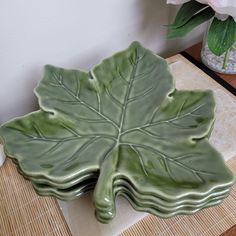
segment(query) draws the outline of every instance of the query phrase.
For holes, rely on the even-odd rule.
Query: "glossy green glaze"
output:
[[[31,181],[37,185],[37,184],[41,184],[49,186],[55,189],[66,189],[70,188],[75,187],[82,182],[86,180],[96,179],[97,181],[98,177],[98,173],[93,173],[87,174],[83,176],[79,177],[68,182],[62,183],[56,183],[52,181],[46,179],[42,177],[32,177],[25,174],[23,172],[20,168],[21,167],[17,166],[17,169],[20,174],[26,179]]]
[[[189,215],[193,214],[207,207],[209,207],[217,205],[223,202],[223,199],[227,197],[229,195],[228,194],[218,197],[210,199],[199,207],[193,206],[182,207],[179,209],[173,211],[167,212],[169,211],[163,211],[160,206],[161,205],[156,205],[155,203],[148,201],[147,203],[144,201],[139,202],[135,196],[124,191],[118,191],[117,195],[118,195],[122,196],[128,200],[133,207],[136,210],[150,213],[162,218],[169,218],[180,214]],[[98,216],[98,211],[96,212],[96,216],[99,221],[106,224],[109,219],[108,217],[107,219],[107,212],[109,209],[104,210],[106,211],[100,211]],[[113,213],[115,216],[115,211],[111,211],[112,215]]]
[[[220,194],[225,194],[230,189],[232,185],[223,187],[222,186],[214,189],[206,194],[204,196],[203,194],[199,195],[194,195],[189,192],[189,194],[183,197],[178,199],[179,200],[174,200],[169,198],[165,198],[159,195],[155,194],[151,195],[153,194],[146,192],[142,191],[142,189],[137,189],[130,183],[126,180],[118,179],[114,181],[114,184],[118,184],[133,190],[134,191],[139,193],[141,197],[143,195],[150,196],[150,198],[154,198],[159,200],[160,202],[163,201],[168,202],[169,205],[173,207],[177,205],[183,204],[194,203],[201,203],[205,201],[210,197]]]
[[[66,188],[82,183],[84,177],[100,173],[94,192],[94,203],[96,210],[96,216],[103,222],[109,222],[115,214],[114,179],[126,179],[134,188],[147,195],[158,196],[169,201],[177,202],[182,199],[193,197],[205,197],[220,188],[230,188],[234,182],[234,177],[226,166],[220,154],[209,144],[208,140],[214,121],[215,102],[211,91],[179,91],[175,89],[173,78],[164,59],[159,57],[135,42],[127,49],[103,61],[89,72],[85,72],[78,70],[68,70],[51,66],[46,66],[44,76],[34,91],[39,100],[40,110],[13,120],[0,127],[0,136],[4,144],[6,154],[17,161],[20,170],[36,183],[51,184],[55,187]]]
[[[230,190],[230,188],[222,189],[211,193],[206,196],[199,198],[194,198],[190,196],[185,197],[181,200],[174,202],[172,202],[167,199],[161,199],[160,197],[142,193],[135,189],[130,185],[122,181],[116,181],[114,185],[115,186],[121,187],[132,194],[132,195],[136,197],[142,201],[142,200],[147,201],[154,202],[158,205],[162,205],[172,210],[178,209],[180,207],[188,205],[201,205],[206,202],[213,198],[218,197],[229,194]]]
[[[150,208],[147,206],[143,204],[141,205],[136,202],[133,198],[132,196],[122,193],[120,193],[120,195],[126,198],[130,203],[135,210],[140,211],[147,212],[149,213],[165,219],[165,218],[169,218],[178,215],[191,215],[196,213],[204,208],[214,206],[222,203],[224,201],[222,200],[213,200],[209,202],[203,206],[199,208],[185,209],[184,209],[170,213],[167,213],[167,214],[160,211],[154,207]],[[105,218],[106,214],[104,214],[104,217],[101,217],[101,215],[97,215],[97,211],[96,214],[97,219],[103,223],[108,223],[106,222],[110,219],[109,218]]]
[[[122,192],[130,194],[138,201],[140,202],[140,206],[142,203],[149,204],[155,204],[156,207],[162,211],[171,212],[184,208],[188,207],[192,207],[199,208],[206,205],[210,201],[218,199],[224,199],[229,193],[231,189],[227,189],[217,192],[215,192],[202,199],[195,199],[187,198],[182,201],[178,202],[174,205],[167,200],[163,200],[158,198],[154,196],[141,194],[137,191],[131,188],[131,186],[127,187],[127,185],[121,181],[117,181],[114,185],[114,197],[120,193],[118,192]],[[52,195],[62,200],[74,199],[78,194],[81,194],[81,191],[86,191],[93,189],[96,183],[92,179],[87,183],[83,183],[72,188],[68,189],[56,189],[52,187],[45,185],[41,185],[33,183],[35,190],[39,193],[48,195]]]
[[[45,184],[46,180],[34,178],[24,175],[25,174],[18,168],[19,173],[26,179],[31,181],[35,190],[41,195],[49,196],[50,194],[60,199],[65,201],[74,199],[81,195],[81,190],[86,189],[86,192],[93,189],[97,180],[98,176],[96,175],[84,176],[84,178],[76,182],[81,182],[78,184],[74,184],[71,188],[66,187],[67,183],[59,185],[56,187],[54,183]],[[135,195],[137,195],[140,199],[154,201],[158,204],[167,206],[173,209],[181,207],[184,205],[188,204],[192,205],[197,204],[202,204],[210,199],[214,197],[225,195],[230,191],[230,187],[221,188],[223,187],[214,189],[211,193],[209,193],[205,196],[195,196],[189,195],[186,197],[177,201],[169,201],[169,199],[160,198],[160,196],[153,196],[147,193],[140,192],[136,189],[129,183],[126,180],[118,179],[114,181],[113,186],[117,186],[123,187],[128,190]],[[90,185],[91,182],[94,185]],[[80,193],[78,196],[78,192]],[[85,187],[88,186],[88,188]]]
[[[161,199],[160,197],[142,193],[135,189],[129,184],[125,181],[121,180],[117,180],[115,181],[114,182],[114,188],[118,186],[123,188],[132,193],[140,199],[154,201],[159,205],[163,205],[172,209],[178,208],[178,207],[186,205],[197,205],[202,204],[212,198],[228,194],[230,190],[230,188],[222,188],[212,192],[205,196],[200,197],[196,198],[192,197],[191,195],[182,199],[178,201],[174,202],[169,201],[169,199]],[[36,191],[42,193],[47,193],[49,196],[48,192],[53,193],[54,196],[56,196],[62,200],[75,199],[79,190],[80,192],[82,187],[83,188],[87,186],[90,186],[90,183],[94,183],[94,187],[96,182],[96,178],[92,178],[88,180],[87,180],[68,189],[63,188],[61,189],[56,188],[49,185],[39,184],[31,180]]]
[[[78,184],[74,189],[74,187],[70,189],[56,189],[49,186],[44,185],[36,184],[32,182],[33,186],[33,187],[38,194],[42,196],[53,196],[63,201],[68,201],[73,200],[90,191],[95,188],[96,181],[93,180],[95,179],[91,179],[89,182],[88,180],[86,184],[85,182]]]

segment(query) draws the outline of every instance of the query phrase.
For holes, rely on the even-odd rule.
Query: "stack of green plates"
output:
[[[163,218],[171,217],[180,214],[192,214],[200,210],[220,203],[227,197],[234,182],[234,177],[226,166],[220,153],[213,148],[208,140],[213,127],[215,102],[211,91],[179,91],[175,89],[173,78],[164,59],[159,57],[135,42],[128,49],[116,54],[97,65],[89,73],[77,70],[68,70],[47,65],[44,77],[37,86],[35,93],[39,100],[40,110],[8,122],[0,127],[0,137],[3,143],[6,154],[14,161],[17,166],[19,173],[32,182],[33,187],[39,195],[55,197],[62,200],[72,200],[94,189],[93,199],[97,218],[100,222],[107,223],[115,216],[115,197],[120,195],[127,199],[134,209],[151,213]]]

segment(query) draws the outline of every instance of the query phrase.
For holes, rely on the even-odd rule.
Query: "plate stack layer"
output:
[[[20,174],[30,181],[38,194],[44,196],[53,196],[59,199],[67,201],[75,199],[89,191],[94,190],[93,197],[96,218],[103,223],[108,223],[116,214],[115,200],[118,195],[127,199],[135,210],[148,212],[162,218],[166,218],[181,214],[192,214],[204,208],[219,204],[228,196],[235,181],[233,174],[226,166],[221,155],[208,141],[214,122],[215,104],[212,91],[179,91],[175,89],[173,78],[164,60],[134,41],[129,48],[103,61],[88,72],[77,70],[69,70],[52,66],[46,66],[44,76],[35,89],[35,93],[39,100],[40,110],[12,120],[6,123],[0,127],[0,136],[5,152],[15,163]]]

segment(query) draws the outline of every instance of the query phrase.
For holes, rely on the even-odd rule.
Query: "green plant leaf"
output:
[[[176,28],[170,28],[170,30],[167,37],[170,39],[178,38],[179,37],[183,37],[193,30],[195,28],[205,22],[211,19],[215,14],[215,12],[209,7],[205,9],[196,14],[185,24],[180,27]]]
[[[186,24],[194,15],[199,13],[202,10],[207,7],[208,7],[207,5],[199,3],[199,2],[192,0],[182,5],[177,14],[175,19],[174,23],[168,26],[169,27],[174,28],[178,28]]]
[[[177,91],[165,60],[157,56],[137,43],[133,43],[128,49],[114,55],[93,68],[89,73],[76,70],[67,70],[50,66],[46,66],[44,77],[37,87],[35,92],[39,100],[40,110],[4,124],[0,129],[0,136],[4,144],[5,152],[18,163],[20,169],[25,175],[40,178],[57,183],[66,183],[82,176],[94,173],[99,174],[94,194],[94,202],[97,218],[103,222],[107,222],[115,215],[115,199],[113,185],[114,179],[128,179],[135,189],[140,190],[153,196],[161,196],[173,201],[183,198],[190,190],[192,194],[198,196],[212,191],[217,187],[223,187],[233,182],[233,176],[225,165],[221,156],[209,143],[207,139],[214,121],[214,111],[215,105],[212,92],[208,91]],[[76,193],[80,190],[73,189]]]
[[[231,48],[236,41],[236,23],[232,17],[228,17],[228,19],[224,21],[218,20],[220,19],[214,18],[214,19],[209,29],[208,36],[208,44],[209,48],[215,55],[220,56],[224,53]]]

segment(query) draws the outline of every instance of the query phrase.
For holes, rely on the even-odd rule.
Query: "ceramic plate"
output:
[[[26,177],[30,177],[37,182],[49,184],[60,187],[72,187],[86,177],[99,173],[94,192],[94,204],[100,219],[100,210],[107,222],[112,219],[115,211],[114,184],[114,179],[126,179],[139,192],[177,202],[183,198],[200,197],[205,197],[220,188],[230,188],[234,182],[234,177],[231,172],[226,166],[221,155],[208,141],[214,122],[215,103],[212,91],[179,91],[175,89],[173,78],[169,71],[166,61],[135,42],[129,48],[106,59],[87,72],[79,70],[58,68],[53,66],[46,66],[44,76],[35,89],[35,93],[39,101],[40,110],[10,121],[0,127],[0,135],[6,154],[17,161],[20,169]]]

